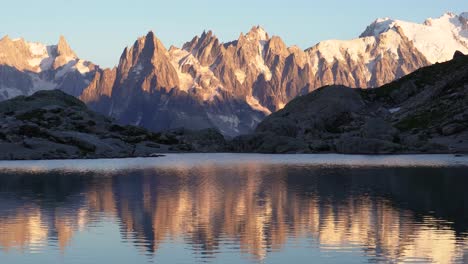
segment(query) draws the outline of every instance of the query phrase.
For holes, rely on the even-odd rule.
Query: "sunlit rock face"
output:
[[[375,88],[404,76],[424,66],[449,60],[456,50],[468,53],[468,34],[466,14],[457,15],[448,13],[436,19],[429,19],[421,24],[389,19],[378,19],[366,28],[359,38],[348,40],[326,40],[304,50],[296,46],[287,46],[280,36],[270,36],[261,26],[255,26],[245,34],[241,33],[237,39],[229,42],[221,42],[212,31],[205,32],[180,47],[166,48],[152,31],[136,40],[134,45],[125,49],[116,68],[103,70],[89,62],[79,59],[62,36],[57,45],[48,46],[19,39],[13,40],[6,36],[0,40],[0,101],[19,95],[28,95],[38,90],[49,89],[59,89],[80,98],[96,110],[113,117],[122,123],[142,126],[156,131],[182,127],[190,129],[200,129],[215,127],[228,137],[251,132],[264,117],[283,108],[291,100],[326,85],[343,85],[354,88]]]
[[[41,175],[23,175],[1,178],[2,186],[10,186],[9,191],[23,196],[21,203],[7,198],[6,189],[0,189],[2,203],[11,207],[0,212],[0,249],[4,252],[19,249],[42,252],[52,240],[62,252],[72,249],[75,235],[101,223],[118,222],[121,239],[134,243],[139,250],[156,256],[160,248],[170,241],[186,244],[192,250],[215,258],[225,241],[238,245],[239,253],[244,253],[256,260],[263,260],[275,252],[281,252],[291,240],[298,241],[305,239],[310,246],[325,251],[361,250],[366,257],[386,262],[401,262],[417,260],[429,263],[450,263],[462,260],[467,248],[465,217],[460,211],[459,205],[466,204],[466,197],[460,191],[465,181],[460,170],[449,173],[452,181],[447,181],[438,169],[397,169],[393,170],[309,168],[265,165],[250,162],[244,166],[234,165],[228,168],[212,165],[192,166],[182,164],[177,167],[131,172],[127,175],[108,173],[67,174],[67,180]],[[47,188],[47,200],[43,200],[44,192],[39,189],[31,190],[31,182]],[[440,194],[448,195],[450,203],[442,202]],[[427,187],[437,186],[436,190]]]
[[[4,100],[12,98],[19,95],[30,95],[39,90],[45,90],[60,89],[72,95],[77,96],[81,95],[83,91],[90,83],[99,68],[91,62],[80,59],[70,47],[63,36],[60,37],[57,45],[45,45],[41,43],[28,42],[23,39],[12,39],[5,35],[0,41],[0,100]]]
[[[96,110],[109,115],[124,123],[138,125],[156,131],[179,128],[183,127],[198,130],[214,127],[220,130],[224,135],[233,136],[251,131],[258,122],[264,118],[266,110],[257,103],[257,109],[249,105],[245,98],[237,96],[231,89],[224,89],[221,82],[207,66],[202,64],[188,52],[173,47],[168,51],[152,31],[145,36],[138,39],[133,46],[124,50],[118,66],[115,70],[106,70],[95,78],[80,98]],[[255,103],[255,99],[251,98],[250,103]]]
[[[354,88],[371,88],[383,85],[430,64],[449,60],[456,50],[468,53],[466,21],[463,15],[446,14],[439,18],[427,20],[424,24],[420,24],[388,19],[379,19],[372,23],[359,38],[346,41],[335,40],[323,41],[305,51],[295,46],[288,47],[279,36],[271,36],[261,27],[255,26],[246,34],[241,33],[237,40],[222,43],[212,31],[204,32],[179,48],[175,47],[166,50],[158,39],[156,47],[157,57],[151,52],[146,59],[149,63],[137,63],[138,58],[145,58],[143,51],[144,38],[140,38],[129,51],[124,51],[117,75],[119,79],[113,88],[112,103],[108,103],[106,95],[102,101],[107,107],[104,111],[100,103],[96,107],[127,123],[137,123],[152,129],[161,129],[182,126],[193,128],[216,127],[226,135],[232,136],[251,131],[264,116],[281,109],[292,99],[326,85],[343,85]],[[92,92],[94,97],[81,97],[86,101],[95,104],[99,93]],[[107,90],[93,84],[89,90]],[[150,104],[154,112],[148,113],[144,104]]]

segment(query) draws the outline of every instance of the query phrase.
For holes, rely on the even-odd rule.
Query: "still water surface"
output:
[[[118,263],[382,263],[468,263],[468,157],[456,157],[448,155],[410,156],[278,155],[211,154],[174,154],[162,158],[76,161],[38,161],[0,162],[0,263]]]

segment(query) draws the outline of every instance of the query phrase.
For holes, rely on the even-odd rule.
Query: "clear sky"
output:
[[[398,19],[421,22],[430,17],[438,17],[449,10],[457,14],[468,10],[467,0],[400,0],[386,1],[364,0],[271,0],[267,1],[251,0],[172,0],[168,1],[154,0],[10,0],[2,2],[0,10],[0,37],[7,35],[13,38],[22,37],[27,40],[55,44],[61,34],[66,37],[71,46],[80,57],[105,67],[115,66],[124,47],[133,44],[137,37],[145,34],[152,29],[166,46],[174,45],[180,46],[205,30],[211,29],[224,42],[237,39],[241,32],[247,32],[254,25],[261,25],[272,35],[280,35],[288,45],[297,45],[304,49],[326,39],[350,39],[358,36],[366,26],[379,17],[390,17]]]

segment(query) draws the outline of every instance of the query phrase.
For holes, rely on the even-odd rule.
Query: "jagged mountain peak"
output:
[[[58,56],[65,56],[69,57],[76,58],[77,56],[73,50],[71,48],[66,39],[62,34],[59,38],[59,40],[57,46],[57,52]]]
[[[208,30],[210,31],[205,31],[199,36],[193,37],[192,41],[188,42],[183,45],[182,49],[190,53],[199,60],[202,65],[207,66],[213,63],[215,58],[219,53],[222,48],[219,40],[213,32],[214,31]]]
[[[210,38],[215,37],[213,31],[211,30],[207,30],[209,31],[204,30],[201,36],[201,39]]]
[[[168,52],[162,42],[158,39],[153,31],[149,31],[147,34],[138,38],[131,47],[126,47],[123,52],[120,59],[119,67],[125,72],[131,67],[135,66],[139,63],[148,64],[148,63],[153,64],[151,63],[159,58],[167,56]]]
[[[167,52],[167,50],[162,42],[158,39],[153,31],[149,31],[145,39],[145,47],[149,49],[155,53],[162,53],[166,54]]]
[[[289,54],[287,45],[284,42],[281,37],[277,36],[274,36],[270,38],[266,44],[266,49],[267,53],[271,53],[285,57],[287,57]]]
[[[257,25],[258,26],[253,26],[250,31],[246,34],[246,37],[249,38],[256,40],[262,41],[266,41],[270,39],[270,38],[267,32],[261,26]]]
[[[208,31],[204,30],[200,36],[196,36],[190,41],[185,43],[182,47],[182,49],[190,52],[196,55],[199,50],[206,46],[211,45],[215,45],[213,44],[219,45],[219,41],[215,34],[214,34],[212,30],[208,30]]]
[[[156,92],[160,89],[165,89],[169,90],[179,86],[176,70],[172,67],[169,57],[169,53],[161,41],[158,39],[153,31],[150,31],[144,36],[139,37],[131,47],[125,49],[122,54],[115,76],[117,84],[112,86],[112,82],[108,82],[102,87],[91,87],[95,90],[101,91],[111,89],[124,99],[121,105],[128,104],[131,96],[135,93],[152,93]]]
[[[153,52],[162,52],[166,53],[168,51],[167,50],[164,45],[161,41],[151,29],[146,35],[139,38],[138,39],[135,43],[137,45],[141,45],[141,47],[145,47],[149,48]]]

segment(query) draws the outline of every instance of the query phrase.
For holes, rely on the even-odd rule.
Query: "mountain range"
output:
[[[421,68],[395,81],[375,89],[354,89],[339,85],[324,86],[306,95],[295,98],[282,109],[272,114],[259,124],[253,134],[237,136],[230,143],[233,152],[290,153],[319,153],[374,154],[411,153],[468,153],[468,56],[456,51],[452,60]]]
[[[271,36],[262,28],[257,25],[234,41],[222,43],[211,30],[195,37],[180,48],[172,47],[166,48],[153,32],[141,37],[131,46],[124,49],[117,67],[110,69],[103,69],[90,62],[79,59],[62,36],[57,45],[48,46],[19,39],[11,39],[7,36],[0,39],[0,100],[8,99],[18,95],[29,95],[38,90],[59,89],[81,99],[92,109],[109,116],[124,124],[139,125],[154,131],[158,131],[182,127],[193,129],[216,128],[228,137],[251,132],[266,116],[281,109],[289,102],[298,96],[306,94],[323,86],[335,84],[355,88],[372,88],[380,86],[402,77],[422,67],[450,60],[456,50],[468,54],[468,12],[458,15],[447,13],[437,19],[429,19],[420,24],[386,18],[373,21],[358,38],[351,40],[330,40],[321,42],[310,48],[303,50],[296,46],[288,47],[279,36]]]

